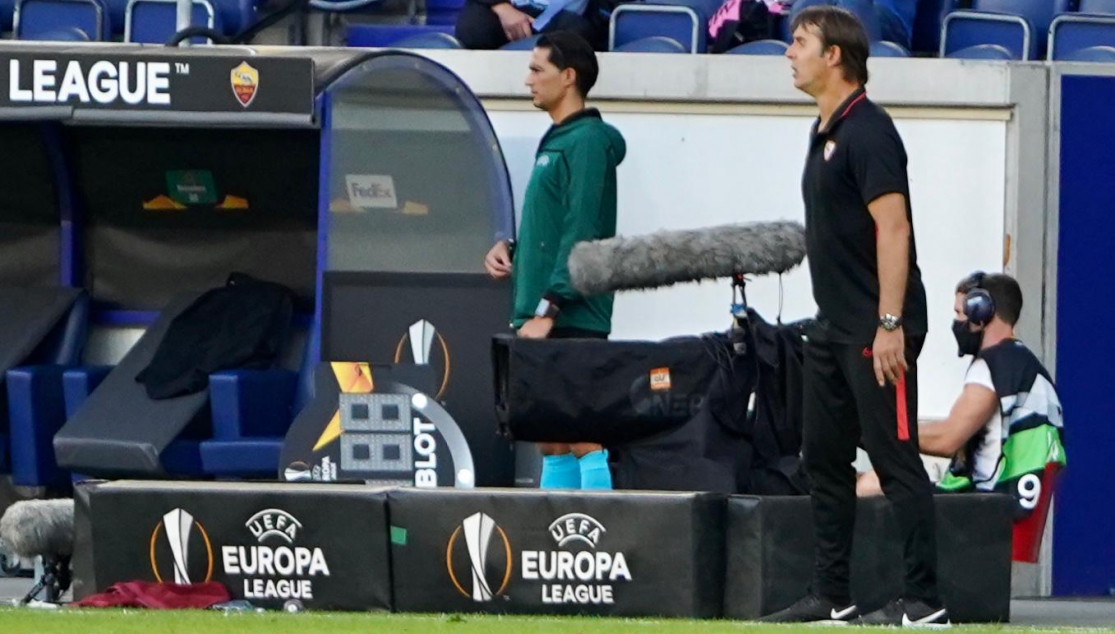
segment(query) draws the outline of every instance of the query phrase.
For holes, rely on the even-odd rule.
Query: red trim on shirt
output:
[[[850,103],[848,105],[841,114],[839,118],[845,117],[855,105],[866,99],[866,92],[863,92]]]

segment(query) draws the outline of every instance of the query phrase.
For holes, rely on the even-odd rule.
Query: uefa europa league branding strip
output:
[[[272,508],[258,511],[245,522],[244,527],[256,543],[251,545],[221,545],[219,549],[223,576],[231,586],[237,577],[242,577],[242,597],[246,599],[310,600],[314,598],[313,580],[318,577],[330,577],[330,570],[322,549],[296,544],[304,525],[291,514],[281,509]],[[157,581],[170,581],[169,575],[164,577],[165,564],[158,560],[156,545],[164,533],[171,552],[174,583],[185,584],[211,581],[213,575],[214,549],[209,535],[202,524],[184,509],[178,508],[167,513],[153,531],[151,539],[151,563]],[[197,564],[198,557],[191,558],[192,549],[201,547],[205,550],[204,564]]]
[[[584,513],[568,513],[549,524],[548,531],[557,548],[546,550],[524,550],[519,553],[519,580],[540,585],[538,589],[542,604],[568,604],[609,605],[615,603],[615,583],[632,581],[632,575],[623,552],[611,552],[599,547],[608,530],[601,522]],[[464,519],[451,535],[446,548],[447,569],[451,582],[461,594],[479,603],[489,602],[498,597],[510,598],[508,591],[515,567],[510,538],[492,517],[481,511]],[[468,569],[460,565],[461,558],[453,555],[463,540],[467,552]]]

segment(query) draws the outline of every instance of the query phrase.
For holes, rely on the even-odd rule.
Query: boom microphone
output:
[[[71,556],[73,551],[74,533],[74,505],[72,499],[53,499],[49,500],[28,500],[17,502],[11,505],[0,519],[0,539],[10,551],[22,558],[31,559],[39,555],[47,558]]]
[[[669,286],[677,283],[701,281],[738,275],[759,275],[785,272],[802,263],[806,253],[804,229],[800,222],[779,221],[726,225],[695,230],[663,231],[636,237],[620,237],[576,244],[571,252],[568,264],[573,288],[587,296],[619,290],[650,289]]]

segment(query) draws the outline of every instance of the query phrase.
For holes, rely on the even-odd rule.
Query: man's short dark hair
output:
[[[1022,292],[1019,285],[1015,279],[1009,275],[997,273],[986,274],[978,272],[967,277],[957,285],[956,292],[966,294],[972,290],[978,288],[987,291],[995,305],[995,314],[1002,320],[1012,326],[1017,325],[1023,304]]]
[[[582,98],[586,98],[589,92],[595,84],[599,73],[599,68],[595,53],[591,45],[582,37],[573,32],[563,31],[558,31],[541,36],[535,45],[536,48],[548,49],[548,60],[561,71],[571,67],[576,72],[576,86]]]
[[[803,26],[812,26],[818,29],[823,52],[834,46],[839,46],[841,53],[841,69],[845,80],[864,85],[868,82],[867,60],[869,55],[869,47],[868,38],[862,25],[854,14],[845,9],[829,5],[817,5],[805,9],[794,18],[791,25],[791,33]]]

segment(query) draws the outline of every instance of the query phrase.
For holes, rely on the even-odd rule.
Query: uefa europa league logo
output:
[[[495,523],[490,517],[482,513],[477,513],[465,519],[462,523],[464,530],[471,568],[472,578],[472,597],[475,602],[486,602],[492,599],[493,593],[485,577],[484,572],[486,568],[489,542]]]
[[[402,363],[405,355],[404,348],[409,347],[411,361],[417,365],[432,365],[438,378],[438,389],[434,397],[438,399],[443,397],[448,386],[451,367],[449,349],[445,339],[429,320],[422,319],[411,324],[396,346],[394,363]]]
[[[460,593],[476,602],[488,602],[503,594],[510,580],[512,563],[510,545],[507,536],[491,517],[484,513],[478,512],[466,518],[455,530],[450,538],[447,550],[447,563],[451,581]],[[463,531],[465,541],[471,580],[471,592],[467,591],[460,582],[455,570],[453,553],[455,544]],[[493,532],[497,532],[503,547],[495,549],[503,558],[503,574],[489,580],[488,575],[489,555]]]
[[[214,560],[213,549],[205,527],[186,511],[178,507],[163,515],[161,519],[152,532],[150,540],[150,562],[156,581],[170,584],[173,570],[173,584],[188,584],[198,582],[207,582],[212,578]],[[192,559],[190,545],[192,541],[195,546]],[[165,542],[159,535],[165,531]]]
[[[174,509],[163,516],[163,522],[166,529],[167,538],[170,544],[174,565],[173,569],[176,584],[187,584],[191,583],[187,567],[188,557],[189,538],[193,525],[193,517],[183,509]]]

